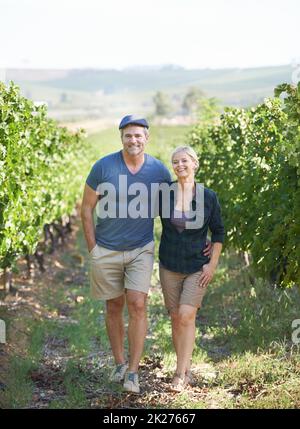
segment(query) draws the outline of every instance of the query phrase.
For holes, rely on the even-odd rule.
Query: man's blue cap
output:
[[[123,117],[119,125],[119,129],[125,128],[128,125],[137,125],[142,126],[146,128],[149,128],[149,125],[146,119],[142,118],[132,115],[128,115],[124,117]]]

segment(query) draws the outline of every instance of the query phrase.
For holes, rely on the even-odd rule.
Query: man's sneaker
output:
[[[124,377],[126,372],[128,368],[128,364],[124,363],[125,364],[120,364],[115,367],[110,376],[110,381],[115,382],[120,382],[124,380]]]
[[[140,389],[139,385],[138,374],[134,372],[127,372],[125,376],[123,387],[127,392],[140,393]]]

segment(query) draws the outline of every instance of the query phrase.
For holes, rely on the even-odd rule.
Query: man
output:
[[[109,155],[97,161],[94,165],[86,181],[81,212],[83,227],[91,260],[91,290],[93,298],[106,300],[106,327],[116,365],[110,379],[119,382],[124,380],[123,386],[126,391],[139,393],[138,367],[142,355],[147,328],[146,304],[153,265],[154,246],[153,229],[153,218],[150,214],[151,208],[151,184],[171,181],[170,173],[160,161],[145,153],[145,148],[149,138],[148,123],[146,119],[128,115],[122,119],[119,126],[123,147],[121,151]],[[129,360],[126,364],[124,349],[124,331],[123,310],[126,302],[129,318],[128,330]],[[144,194],[143,208],[139,207],[142,216],[136,217],[137,207],[132,190],[137,188],[147,190]],[[95,231],[93,220],[93,213],[97,203],[103,201],[110,192],[107,202],[99,211]],[[103,215],[107,207],[108,216]]]

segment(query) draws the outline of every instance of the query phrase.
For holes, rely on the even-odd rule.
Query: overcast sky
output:
[[[300,0],[0,0],[0,68],[18,67],[27,68],[121,68],[139,65],[175,64],[190,68],[253,67],[258,66],[288,64],[300,61]]]

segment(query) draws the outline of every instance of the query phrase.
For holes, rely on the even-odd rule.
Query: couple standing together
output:
[[[190,367],[195,340],[195,326],[196,314],[201,305],[206,289],[216,270],[224,239],[224,228],[220,211],[220,206],[215,193],[207,188],[202,188],[202,204],[197,204],[198,186],[195,182],[195,174],[199,167],[197,156],[192,148],[185,146],[177,148],[171,156],[172,166],[178,181],[172,183],[169,171],[160,161],[144,152],[149,136],[149,125],[145,119],[129,115],[122,119],[119,126],[123,149],[100,159],[93,166],[86,182],[83,198],[81,215],[86,239],[91,261],[91,293],[94,298],[106,300],[106,327],[115,362],[115,367],[111,375],[111,381],[122,382],[125,391],[139,393],[138,369],[143,350],[147,327],[147,295],[149,290],[154,257],[153,217],[144,211],[142,216],[123,216],[125,209],[134,207],[134,196],[141,185],[147,190],[146,201],[152,208],[154,199],[151,184],[167,184],[175,190],[166,196],[159,190],[159,212],[162,224],[162,233],[159,251],[160,269],[160,278],[165,304],[171,318],[172,326],[172,338],[177,358],[177,366],[171,385],[172,390],[179,391],[192,382]],[[129,320],[128,327],[129,358],[127,363],[124,347],[125,333],[123,315],[125,303],[128,309]],[[197,210],[201,210],[201,224],[195,226],[191,221],[197,217]],[[97,204],[104,203],[101,208],[97,207],[97,224],[94,228],[93,214]],[[113,217],[103,213],[111,203]],[[211,244],[206,244],[208,228],[211,232]],[[169,215],[165,216],[163,210],[164,202],[169,209]]]

